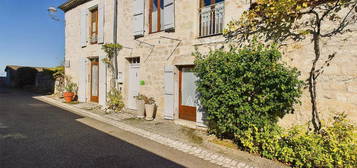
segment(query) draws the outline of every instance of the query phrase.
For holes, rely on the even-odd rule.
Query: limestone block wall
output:
[[[101,48],[101,44],[91,44],[88,42],[86,47],[81,47],[81,43],[80,34],[81,27],[80,23],[81,11],[84,8],[90,8],[97,5],[101,2],[104,3],[104,39],[104,43],[113,43],[113,1],[109,0],[92,0],[68,11],[65,14],[65,60],[70,60],[70,67],[66,67],[65,70],[66,75],[71,76],[73,81],[78,84],[81,75],[86,75],[87,79],[86,95],[90,95],[90,63],[87,64],[87,74],[82,74],[80,67],[82,58],[90,58],[97,57],[105,55],[105,54]],[[87,21],[88,25],[90,20],[89,16]],[[109,76],[107,79],[109,80]],[[89,26],[88,29],[89,32]],[[106,82],[109,83],[109,81]]]
[[[336,52],[335,58],[331,61],[330,66],[325,68],[325,72],[318,79],[317,93],[318,107],[321,118],[326,121],[327,119],[332,117],[335,113],[344,112],[348,114],[349,118],[355,122],[357,121],[357,92],[356,88],[357,84],[357,32],[352,32],[329,39],[323,39],[321,43],[322,57],[318,67],[320,67],[328,57],[328,55]],[[298,68],[301,72],[301,80],[307,80],[314,56],[313,45],[309,39],[305,40],[305,41],[297,43],[293,43],[284,49],[284,60],[290,65]],[[295,114],[287,115],[281,122],[282,125],[289,126],[297,123],[302,124],[311,119],[311,104],[308,89],[305,89],[301,99],[302,103],[299,107],[297,105]]]
[[[180,0],[175,1],[175,32],[168,32],[148,33],[149,20],[148,13],[149,9],[148,2],[145,5],[145,36],[135,39],[133,36],[133,9],[134,5],[132,0],[120,0],[118,6],[118,41],[123,47],[118,56],[119,73],[123,78],[123,82],[120,86],[122,91],[125,103],[127,103],[128,97],[128,81],[129,77],[128,72],[128,58],[135,57],[140,57],[141,61],[140,68],[140,79],[145,81],[145,85],[140,87],[140,93],[155,98],[158,106],[157,117],[163,118],[164,96],[164,65],[193,65],[194,58],[191,54],[197,50],[200,52],[205,53],[225,46],[225,39],[221,36],[216,36],[204,38],[199,38],[199,1],[191,0]],[[357,121],[357,33],[351,33],[334,39],[326,39],[323,43],[323,50],[322,55],[326,56],[336,50],[337,55],[325,72],[319,79],[318,92],[319,107],[322,118],[327,118],[334,112],[347,112],[352,120]],[[89,45],[84,48],[80,48],[80,8],[94,4],[99,0],[94,0],[66,12],[66,59],[71,59],[71,67],[66,69],[66,73],[71,75],[74,79],[78,81],[79,75],[80,57],[97,56],[103,54],[100,45]],[[302,42],[294,43],[283,49],[284,55],[283,61],[287,62],[289,65],[297,67],[302,73],[301,79],[306,80],[313,57],[313,50],[311,42],[308,39]],[[299,123],[304,123],[311,119],[310,104],[309,93],[305,90],[301,99],[302,105],[297,105],[295,114],[288,115],[281,120],[280,124],[286,126]],[[233,19],[238,19],[244,10],[249,9],[249,1],[243,0],[226,0],[225,5],[224,22],[227,23]],[[113,33],[113,1],[109,0],[105,0],[105,25],[104,32],[106,44],[112,42]],[[178,77],[176,76],[175,88],[178,88]],[[176,118],[178,113],[177,102],[176,104]],[[178,98],[176,90],[176,98]]]
[[[145,81],[145,85],[140,87],[140,93],[155,98],[158,107],[157,116],[163,118],[164,96],[164,65],[193,65],[194,58],[192,55],[196,48],[200,51],[208,51],[219,47],[223,45],[224,39],[222,36],[217,36],[199,39],[199,1],[185,0],[175,1],[175,32],[161,32],[149,34],[149,19],[148,15],[149,7],[147,2],[145,5],[145,36],[135,40],[132,34],[133,26],[132,21],[133,1],[129,0],[122,0],[119,5],[119,19],[118,42],[125,47],[120,52],[118,63],[119,65],[119,70],[123,75],[124,83],[122,84],[124,99],[127,103],[128,85],[128,63],[127,58],[134,57],[140,57],[141,61],[140,68],[140,79]],[[243,11],[240,8],[237,12],[236,7],[248,8],[248,2],[244,1],[228,0],[225,3],[225,16],[224,20],[227,24],[230,19],[238,18]]]

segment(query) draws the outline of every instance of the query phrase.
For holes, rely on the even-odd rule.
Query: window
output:
[[[93,44],[97,43],[98,39],[98,8],[97,8],[90,10],[91,15],[90,28],[90,40],[91,44]]]
[[[149,18],[149,32],[152,33],[158,32],[163,30],[164,26],[163,27],[164,21],[163,13],[164,7],[164,0],[150,0]]]
[[[200,0],[200,8],[201,6],[200,13],[200,24],[199,37],[203,37],[222,34],[224,21],[223,23],[224,13],[224,0]]]
[[[135,57],[131,58],[128,58],[129,63],[132,64],[140,64],[140,57]]]

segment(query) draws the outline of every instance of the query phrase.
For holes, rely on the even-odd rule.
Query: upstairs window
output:
[[[199,35],[200,37],[204,37],[222,34],[224,21],[223,23],[224,15],[224,0],[200,0],[200,26]]]
[[[150,0],[149,17],[149,32],[152,33],[158,32],[163,30],[164,28],[164,0]]]
[[[91,10],[90,11],[91,16],[90,19],[91,17],[90,26],[90,40],[91,44],[96,44],[98,41],[98,8],[96,8]]]

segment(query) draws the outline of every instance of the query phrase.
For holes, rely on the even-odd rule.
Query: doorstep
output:
[[[151,140],[161,144],[200,158],[216,164],[222,167],[243,167],[247,168],[258,167],[287,167],[286,165],[250,154],[249,153],[215,144],[212,140],[216,140],[214,136],[207,135],[205,129],[197,130],[196,122],[188,122],[184,120],[179,120],[173,121],[169,120],[157,119],[153,121],[146,121],[141,119],[137,119],[132,113],[125,112],[109,114],[105,114],[100,108],[88,109],[84,109],[79,107],[87,107],[87,103],[71,104],[63,103],[63,100],[50,96],[39,96],[34,98],[47,103],[64,109],[80,115],[92,118],[124,130]]]

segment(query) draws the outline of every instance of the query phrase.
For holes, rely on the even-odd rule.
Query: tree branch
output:
[[[339,6],[338,4],[340,1],[341,0],[337,0],[334,6],[330,8],[327,8],[326,10],[322,15],[320,19],[320,23],[328,14],[330,14],[331,11],[335,9],[335,8]]]
[[[355,23],[357,22],[356,18],[352,23],[351,21],[347,21],[348,18],[356,7],[357,7],[357,2],[355,2],[355,3],[348,12],[345,16],[343,20],[340,23],[337,28],[334,29],[330,32],[325,34],[321,34],[321,37],[330,37],[337,34],[342,34],[344,33],[344,29],[349,25],[354,22]]]

